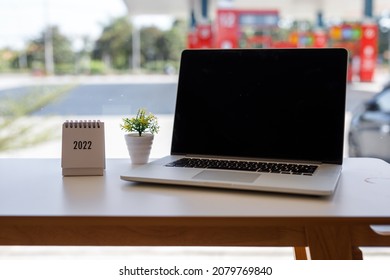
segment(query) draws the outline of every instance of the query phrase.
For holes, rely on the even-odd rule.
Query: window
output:
[[[365,9],[365,0],[358,1],[352,5],[341,5],[337,0],[315,1],[304,0],[254,1],[201,0],[187,1],[173,0],[153,1],[120,0],[108,1],[2,0],[8,3],[0,10],[0,157],[60,157],[61,147],[61,124],[67,119],[98,119],[106,123],[106,157],[127,157],[127,152],[119,125],[123,116],[134,115],[139,107],[143,107],[159,117],[161,128],[152,150],[152,157],[158,157],[169,153],[180,55],[184,48],[222,47],[272,48],[319,47],[346,47],[350,52],[350,57],[347,118],[355,113],[354,108],[369,98],[374,92],[369,85],[382,85],[388,75],[390,26],[390,4],[385,0],[376,0],[371,9]],[[348,146],[345,150],[348,157]]]

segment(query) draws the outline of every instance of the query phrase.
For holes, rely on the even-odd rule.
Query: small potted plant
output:
[[[147,114],[146,109],[140,108],[135,117],[129,118],[122,118],[123,122],[120,126],[123,131],[129,132],[124,136],[125,138],[130,157],[133,164],[144,164],[148,162],[151,149],[154,137],[154,134],[158,133],[159,129],[158,121],[156,117],[151,113]]]

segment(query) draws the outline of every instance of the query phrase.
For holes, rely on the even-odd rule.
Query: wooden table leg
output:
[[[310,259],[308,258],[307,249],[309,248],[305,247],[294,247],[295,259],[298,260],[306,260]]]
[[[359,247],[352,247],[352,256],[353,260],[363,260],[363,254]]]
[[[324,260],[328,259],[341,260],[350,260],[354,259],[353,248],[351,244],[351,239],[349,227],[345,226],[339,226],[325,225],[323,226],[310,226],[306,227],[306,235],[309,247],[310,254],[310,258],[314,260]]]
[[[298,260],[310,260],[310,252],[308,252],[309,248],[307,247],[294,247],[295,259]],[[363,256],[362,252],[359,247],[352,247],[352,256],[353,260],[363,260]]]

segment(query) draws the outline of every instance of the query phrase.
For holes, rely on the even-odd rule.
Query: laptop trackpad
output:
[[[224,171],[218,171],[204,170],[193,177],[193,179],[202,180],[223,181],[237,182],[250,183],[255,181],[260,175],[261,174],[255,173],[238,172]]]

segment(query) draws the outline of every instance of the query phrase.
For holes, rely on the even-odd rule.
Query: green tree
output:
[[[163,53],[161,49],[161,43],[160,43],[163,39],[163,32],[158,28],[154,26],[149,27],[145,27],[140,30],[141,50],[141,65],[153,61],[160,60],[164,60]]]
[[[6,72],[11,70],[9,69],[12,69],[15,59],[18,55],[17,52],[7,47],[7,48],[0,49],[0,72]]]
[[[167,30],[164,34],[162,38],[158,43],[158,46],[162,53],[164,60],[168,61],[168,60],[172,61],[179,62],[182,50],[186,48],[186,44],[187,24],[181,20],[176,20],[173,25],[171,29]]]
[[[55,26],[50,27],[51,41],[53,49],[53,59],[55,67],[55,72],[60,74],[63,73],[68,73],[73,71],[74,66],[75,55],[72,49],[72,41],[60,32],[59,28]],[[45,62],[45,57],[44,53],[45,49],[45,44],[46,32],[44,30],[38,38],[34,39],[28,43],[27,50],[27,64],[30,69],[37,69],[43,70],[43,66]]]
[[[156,27],[146,27],[141,30],[141,47],[142,61],[141,66],[152,71],[164,71],[169,68],[177,68],[182,50],[185,48],[185,42],[186,26],[184,22],[176,20],[171,29],[164,31],[161,30]]]
[[[184,21],[176,20],[173,25],[172,28],[166,31],[162,31],[158,28],[154,27],[145,28],[141,30],[141,48],[143,54],[149,61],[150,53],[153,52],[155,60],[172,61],[179,61],[181,52],[185,47],[185,35],[187,30]]]
[[[166,64],[179,61],[181,52],[185,46],[186,24],[182,21],[176,21],[170,30],[164,31],[155,26],[144,27],[140,29],[141,61],[141,67],[155,71],[157,70],[162,71]],[[129,60],[132,55],[132,26],[127,17],[121,17],[112,20],[104,27],[101,35],[95,44],[93,52],[93,59],[102,61],[107,65],[117,70],[128,69],[129,65]]]
[[[103,29],[102,33],[99,38],[95,43],[93,54],[93,59],[98,60],[102,60],[106,62],[106,64],[112,64],[108,65],[116,69],[127,69],[129,63],[128,59],[131,54],[132,50],[132,27],[127,17],[122,17],[111,20]]]

